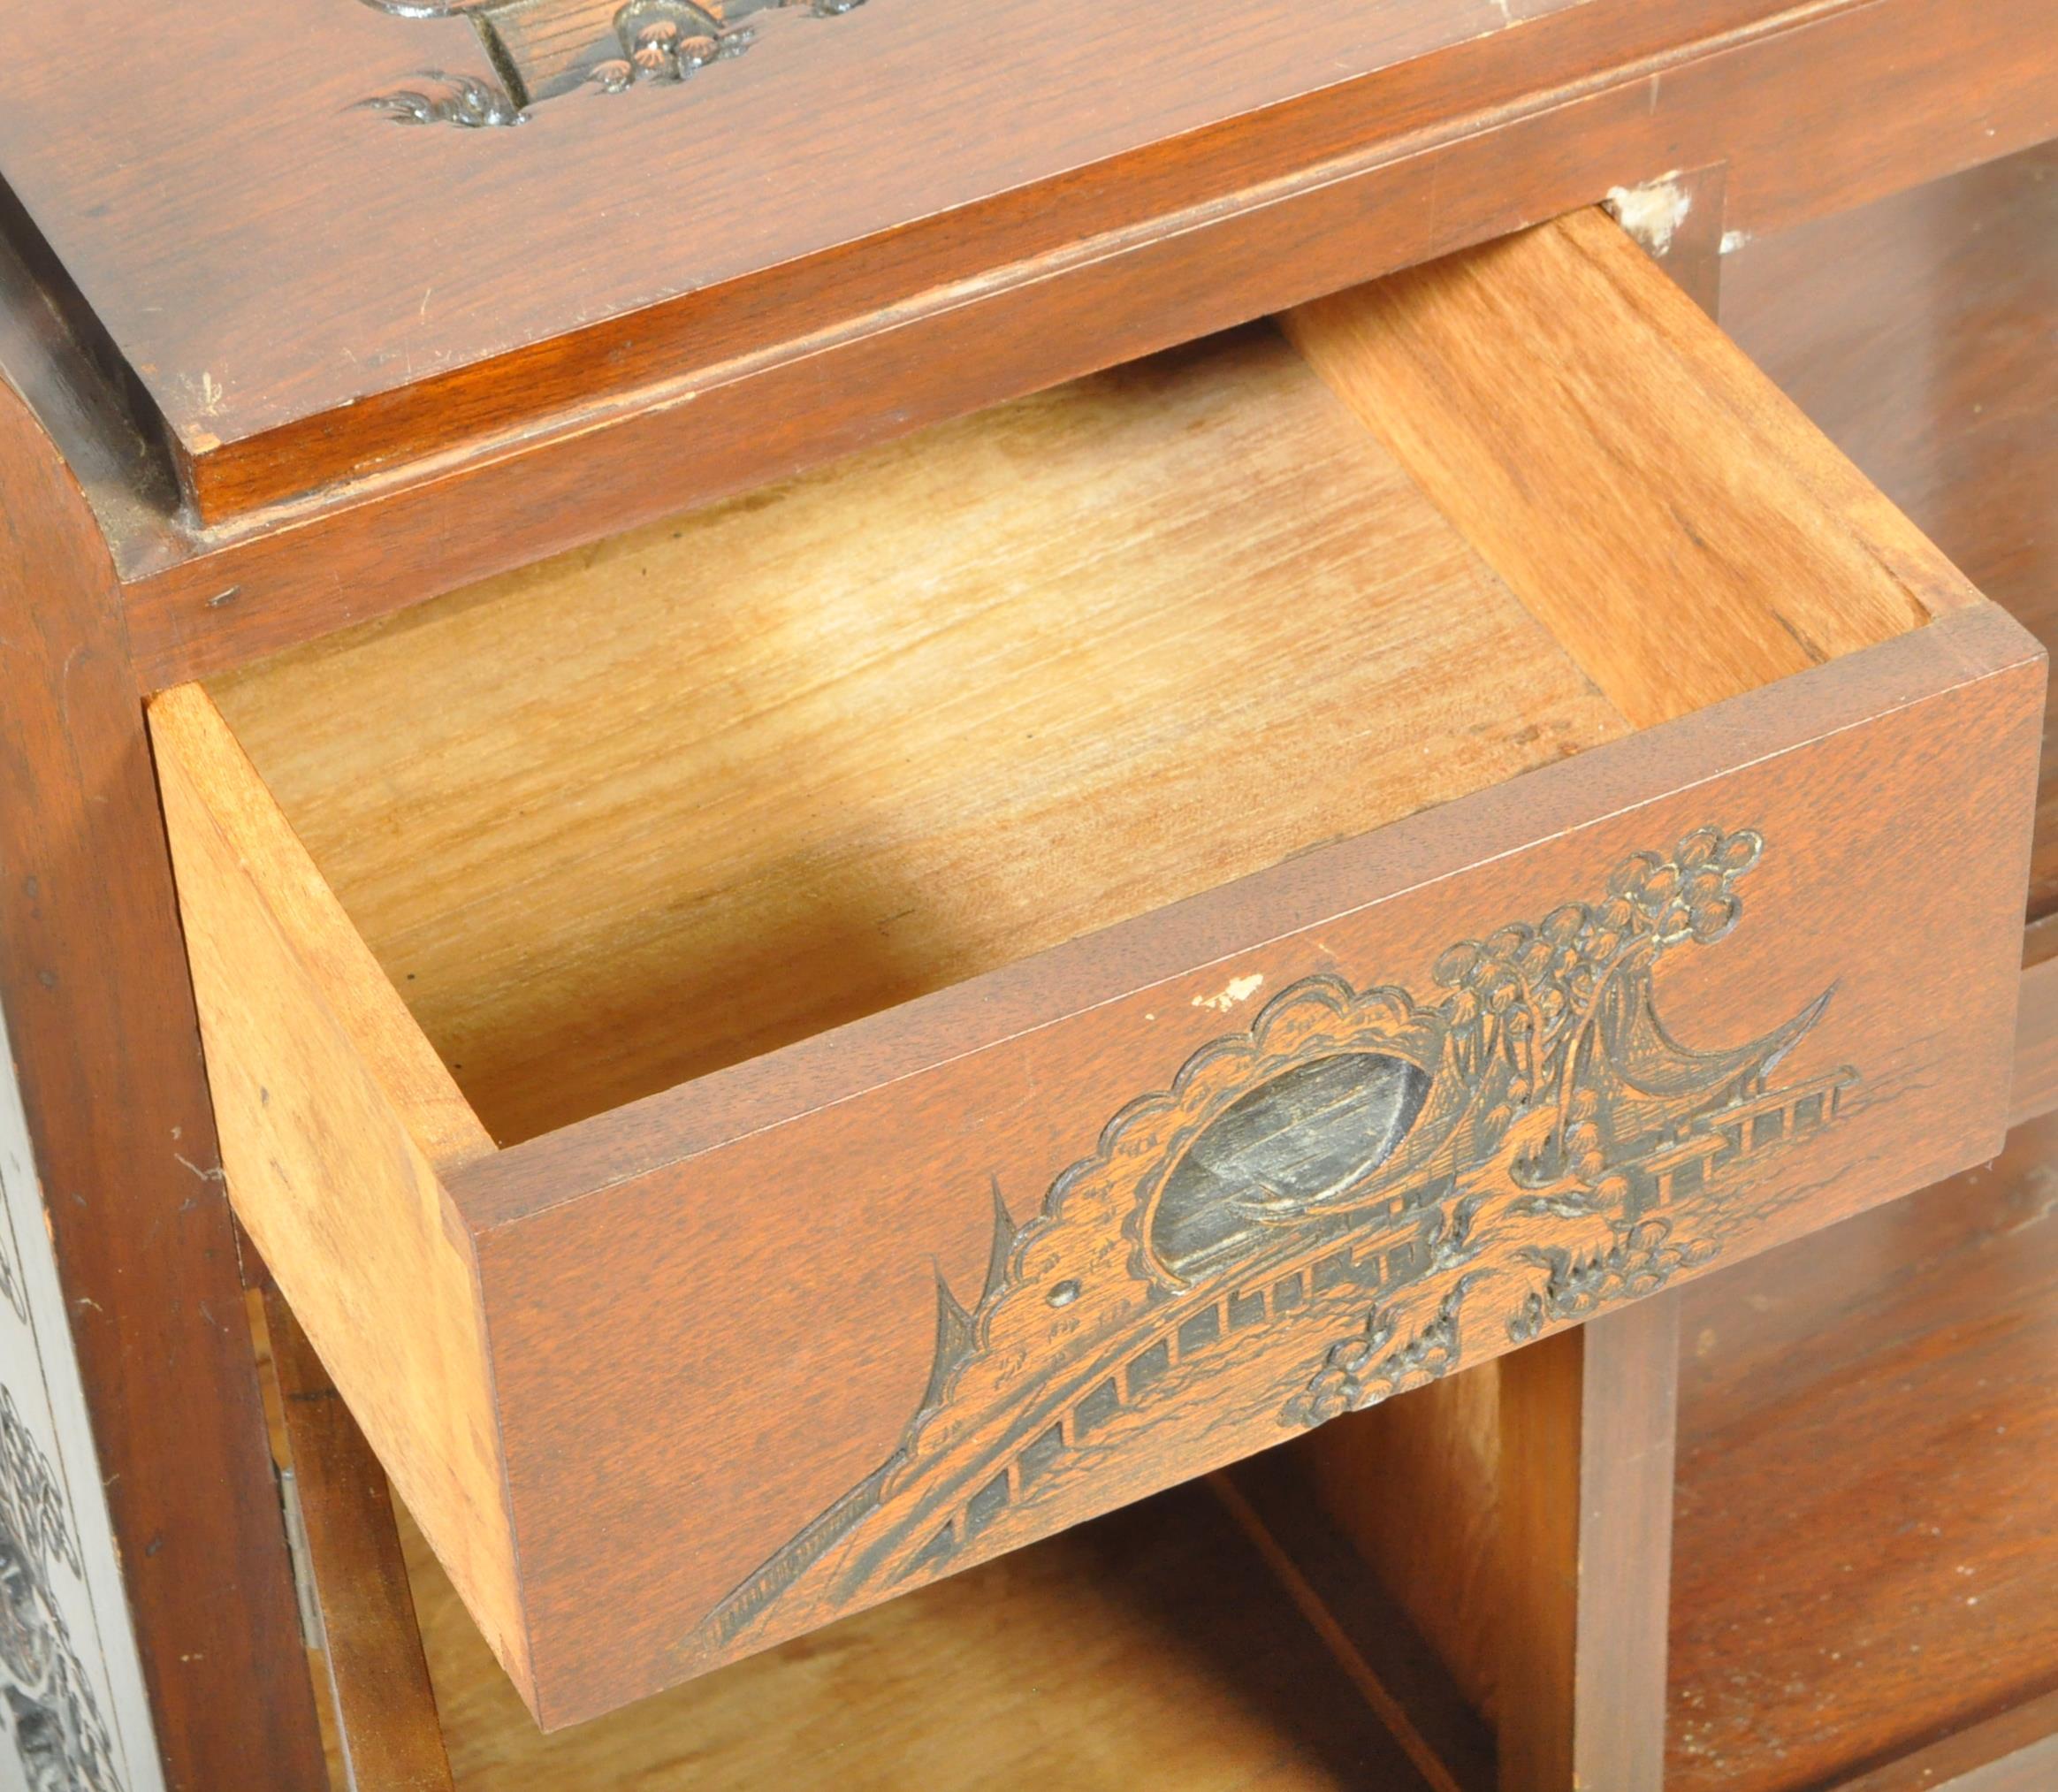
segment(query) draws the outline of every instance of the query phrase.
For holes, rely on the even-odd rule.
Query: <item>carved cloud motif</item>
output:
[[[995,1186],[993,1242],[984,1288],[969,1308],[941,1285],[929,1386],[893,1453],[711,1612],[691,1642],[708,1656],[809,1624],[1040,1533],[1056,1500],[1091,1508],[1091,1492],[1175,1447],[1202,1455],[1213,1430],[1316,1424],[1456,1368],[1475,1326],[1498,1330],[1501,1348],[1655,1287],[1716,1254],[1724,1214],[1765,1159],[1829,1125],[1856,1076],[1848,1069],[1775,1089],[1770,1075],[1827,1009],[1827,992],[1766,1036],[1728,1050],[1691,1050],[1673,1039],[1655,1009],[1653,971],[1671,952],[1719,943],[1742,918],[1739,885],[1764,850],[1756,833],[1698,828],[1666,856],[1639,852],[1619,864],[1600,896],[1451,947],[1433,966],[1434,999],[1315,974],[1283,991],[1251,1025],[1193,1053],[1164,1089],[1132,1101],[1107,1124],[1094,1152],[1055,1179],[1037,1216],[1017,1229]]]

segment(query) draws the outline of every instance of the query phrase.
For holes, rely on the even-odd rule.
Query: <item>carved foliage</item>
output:
[[[51,1586],[54,1566],[76,1577],[84,1572],[64,1491],[4,1387],[0,1385],[0,1704],[28,1786],[57,1792],[117,1792],[120,1785],[111,1735]]]
[[[1702,828],[1666,856],[1639,852],[1618,865],[1601,896],[1452,947],[1434,965],[1434,999],[1316,974],[1284,990],[1252,1025],[1195,1052],[1163,1091],[1132,1101],[1106,1125],[1094,1152],[1056,1178],[1037,1216],[1017,1229],[995,1186],[994,1238],[984,1288],[970,1308],[940,1287],[936,1353],[927,1390],[895,1452],[710,1613],[695,1641],[713,1651],[773,1622],[810,1621],[1036,1531],[1035,1510],[1175,1430],[1196,1437],[1220,1424],[1313,1425],[1451,1371],[1477,1323],[1518,1344],[1614,1300],[1649,1293],[1719,1250],[1722,1221],[1761,1160],[1830,1123],[1856,1075],[1848,1070],[1774,1090],[1769,1075],[1826,1010],[1827,993],[1765,1037],[1727,1050],[1689,1050],[1658,1018],[1652,972],[1669,953],[1721,942],[1742,917],[1738,887],[1764,850],[1756,833]]]

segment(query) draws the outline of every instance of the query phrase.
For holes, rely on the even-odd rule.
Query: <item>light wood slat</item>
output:
[[[1841,1783],[1833,1792],[2047,1792],[2058,1784],[2058,1692],[2038,1698],[1915,1753]]]
[[[277,1288],[267,1288],[263,1308],[292,1471],[337,1736],[340,1792],[452,1792],[453,1783],[385,1476]]]
[[[1499,1630],[1498,1717],[1501,1792],[1572,1792],[1574,1788],[1607,1788],[1609,1792],[1658,1792],[1663,1784],[1666,1650],[1678,1373],[1678,1296],[1662,1293],[1501,1359],[1501,1530],[1507,1600]]]
[[[1293,1601],[1434,1792],[1491,1792],[1495,1781],[1493,1735],[1422,1636],[1324,1513],[1290,1452],[1274,1451],[1209,1476],[1210,1484]]]
[[[1883,639],[1977,599],[1963,579],[1610,218],[1582,211],[1529,232],[1293,309],[1281,320],[1290,337],[1635,726],[1650,726]],[[1685,587],[1720,625],[1689,630],[1657,595]]]
[[[441,1174],[492,1148],[202,690],[189,685],[156,698],[149,715],[225,1171],[239,1214],[400,1489],[423,1517],[511,1671],[522,1673],[527,1657],[469,1247],[448,1219]]]

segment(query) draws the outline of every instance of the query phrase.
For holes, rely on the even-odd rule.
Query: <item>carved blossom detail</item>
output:
[[[1034,1534],[1024,1514],[1101,1474],[1156,1429],[1315,1424],[1456,1369],[1484,1290],[1500,1289],[1480,1322],[1518,1343],[1706,1262],[1720,1239],[1674,1243],[1665,1208],[1685,1198],[1720,1217],[1747,1183],[1751,1162],[1829,1125],[1856,1075],[1844,1068],[1791,1087],[1768,1088],[1769,1075],[1827,1009],[1827,991],[1779,1028],[1742,1047],[1702,1052],[1681,1046],[1657,1016],[1651,973],[1673,952],[1723,941],[1743,914],[1737,887],[1765,850],[1756,832],[1696,828],[1669,856],[1637,852],[1618,865],[1601,895],[1451,947],[1435,961],[1433,1002],[1319,973],[1288,987],[1244,1030],[1193,1052],[1164,1090],[1133,1100],[1106,1125],[1094,1152],[1056,1178],[1038,1215],[1018,1227],[995,1186],[992,1244],[983,1288],[969,1308],[940,1283],[935,1349],[926,1391],[892,1453],[719,1604],[694,1635],[711,1651],[777,1625],[814,1620]],[[1315,1359],[1281,1346],[1312,1331]]]
[[[84,1572],[66,1496],[54,1471],[20,1417],[9,1390],[0,1385],[0,1704],[28,1786],[55,1792],[120,1792],[112,1738],[52,1587],[53,1566],[61,1566],[74,1578]]]

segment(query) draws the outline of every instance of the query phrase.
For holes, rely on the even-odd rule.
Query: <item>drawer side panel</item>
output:
[[[365,1022],[383,987],[377,971],[202,691],[186,686],[152,705],[151,727],[230,1200],[403,1498],[419,1519],[511,1676],[526,1681],[525,1650],[477,1293],[469,1249],[451,1224],[433,1151],[456,1155],[468,1142],[462,1103],[438,1102],[425,1043],[380,1052]]]

